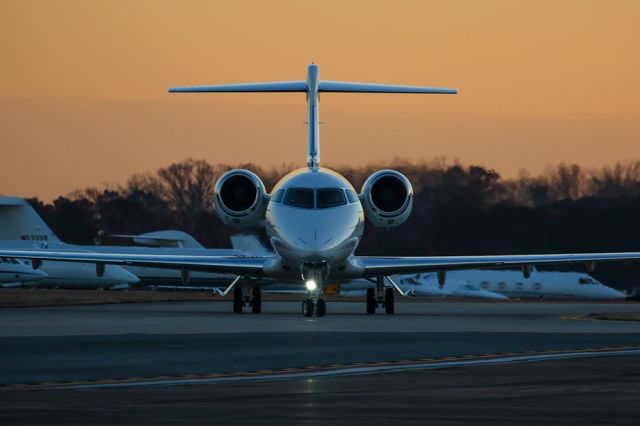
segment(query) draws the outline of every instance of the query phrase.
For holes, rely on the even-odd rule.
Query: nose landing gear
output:
[[[305,317],[311,317],[314,313],[318,317],[323,317],[326,313],[326,302],[318,296],[323,290],[323,282],[328,272],[328,268],[326,264],[315,265],[309,264],[304,264],[301,268],[301,275],[305,282],[305,286],[308,292],[307,298],[302,305],[302,312]]]
[[[313,295],[313,296],[305,300],[302,304],[302,312],[305,317],[311,317],[315,313],[317,317],[323,317],[326,313],[326,303],[323,299],[317,298],[317,295]]]

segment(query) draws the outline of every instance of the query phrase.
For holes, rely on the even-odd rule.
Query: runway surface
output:
[[[133,421],[136,415],[151,415],[158,424],[168,419],[189,422],[182,410],[211,416],[215,406],[220,419],[265,422],[260,413],[268,413],[275,425],[279,407],[298,413],[286,418],[292,423],[324,418],[337,419],[340,412],[373,422],[391,418],[445,420],[447,411],[460,421],[478,408],[490,419],[525,419],[525,413],[548,398],[549,413],[559,416],[568,415],[570,401],[587,405],[588,410],[608,407],[600,398],[599,377],[606,377],[603,388],[616,395],[616,406],[630,405],[623,410],[637,414],[640,397],[640,322],[588,320],[587,314],[609,312],[640,312],[640,303],[476,303],[443,301],[423,303],[397,303],[396,315],[364,315],[364,303],[329,302],[326,318],[303,318],[297,302],[264,302],[262,315],[233,315],[229,302],[160,303],[0,310],[0,413],[2,422],[35,422],[52,419],[52,412],[74,424],[72,413],[84,413],[76,423]],[[508,410],[493,418],[479,401],[498,410],[500,398],[513,399],[508,390],[524,387],[533,400],[517,399],[523,410],[520,414]],[[259,412],[242,408],[248,397],[260,407]],[[563,404],[552,404],[554,394],[562,395]],[[458,405],[468,406],[465,412],[452,408]],[[418,396],[428,398],[420,403],[414,402]],[[580,378],[576,383],[565,372]],[[567,397],[574,387],[580,391]],[[585,421],[596,419],[585,415]]]

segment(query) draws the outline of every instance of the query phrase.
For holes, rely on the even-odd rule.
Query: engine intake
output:
[[[264,214],[266,207],[266,193],[264,185],[260,178],[252,172],[242,169],[236,169],[225,173],[217,182],[215,188],[215,199],[214,203],[216,212],[224,223],[240,227],[251,227],[260,223]]]
[[[374,226],[390,228],[400,225],[407,220],[411,212],[413,204],[413,189],[408,179],[402,174],[394,170],[381,170],[370,176],[364,183],[361,196],[366,216]]]

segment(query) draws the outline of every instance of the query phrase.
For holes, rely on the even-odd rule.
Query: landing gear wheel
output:
[[[252,292],[252,313],[257,314],[261,313],[261,292],[260,288],[256,286],[257,287],[253,287]]]
[[[235,289],[234,287],[233,300],[233,312],[236,313],[242,313],[243,309],[243,293],[241,288],[237,287]]]
[[[394,314],[394,292],[392,288],[386,288],[385,291],[385,310],[386,314]]]
[[[369,288],[367,289],[366,298],[366,310],[367,314],[375,314],[376,305],[375,298],[375,292],[373,288]]]
[[[302,304],[302,312],[305,317],[311,317],[313,313],[313,304],[311,300],[307,298]]]
[[[323,317],[326,313],[326,304],[324,300],[322,299],[318,299],[316,305],[316,316],[319,317]]]

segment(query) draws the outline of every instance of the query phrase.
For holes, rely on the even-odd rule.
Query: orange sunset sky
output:
[[[0,194],[40,197],[46,200],[89,186],[123,183],[132,173],[150,171],[187,158],[202,158],[214,163],[254,162],[265,166],[293,163],[303,165],[307,157],[304,94],[167,94],[166,88],[177,85],[304,79],[308,62],[318,62],[322,79],[456,87],[461,91],[458,96],[425,96],[357,94],[324,94],[320,102],[322,161],[324,165],[359,164],[402,157],[421,161],[440,156],[491,167],[510,177],[525,168],[536,174],[549,164],[572,162],[591,167],[640,158],[640,1],[538,0],[470,1],[62,1],[2,0],[0,19]]]

